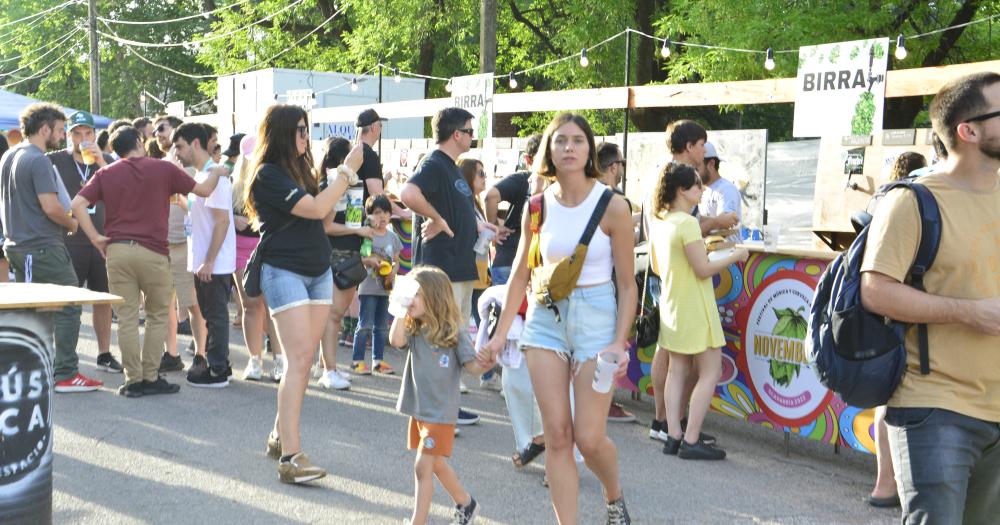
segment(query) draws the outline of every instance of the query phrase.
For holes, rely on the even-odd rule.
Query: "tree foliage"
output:
[[[581,68],[576,57],[518,76],[518,90],[548,90],[625,85],[625,36],[597,48],[591,46],[629,27],[680,43],[716,45],[758,51],[747,53],[674,45],[670,58],[660,57],[660,42],[632,35],[631,84],[728,81],[794,76],[798,46],[900,34],[914,35],[1000,13],[1000,0],[897,0],[885,3],[850,0],[622,0],[614,2],[527,0],[497,0],[497,72],[521,71],[589,48],[590,67]],[[426,75],[448,77],[476,73],[479,66],[479,0],[165,0],[97,0],[99,14],[112,19],[161,20],[232,6],[213,15],[166,25],[144,26],[112,24],[110,28],[123,38],[145,42],[188,41],[229,33],[233,35],[198,46],[136,49],[152,61],[186,73],[220,75],[269,67],[293,68],[362,73],[381,63]],[[165,101],[186,100],[189,104],[215,94],[215,82],[172,74],[144,63],[116,42],[101,39],[102,101],[106,113],[114,116],[138,114],[138,94],[143,88]],[[661,130],[668,121],[681,116],[699,118],[712,127],[766,127],[774,138],[791,134],[791,104],[769,106],[642,109],[632,112],[632,130]],[[907,41],[908,57],[902,61],[890,57],[890,69],[986,60],[996,57],[992,23],[980,23]],[[49,45],[75,27],[85,26],[86,5],[75,4],[52,14],[33,27],[10,26],[0,29],[0,42],[10,37],[13,42],[0,48],[0,72],[9,72],[37,58]],[[87,42],[83,33],[70,38],[71,54],[47,75],[10,87],[17,92],[81,107],[87,107]],[[902,127],[921,122],[925,99],[889,99],[885,126]],[[0,24],[58,4],[59,0],[0,0]],[[537,114],[498,119],[501,132],[533,133],[543,125],[548,115]],[[598,133],[620,133],[623,121],[620,111],[589,112]],[[774,72],[763,69],[763,51],[769,47],[779,51]],[[430,97],[446,96],[443,82],[429,81],[425,93]],[[36,74],[49,61],[43,59],[12,75]],[[505,77],[497,82],[496,92],[510,91]],[[0,85],[16,80],[5,73]]]

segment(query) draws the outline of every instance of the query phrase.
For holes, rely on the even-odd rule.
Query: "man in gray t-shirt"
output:
[[[27,140],[5,153],[0,162],[0,208],[5,234],[4,249],[18,282],[46,283],[77,287],[78,280],[64,241],[65,232],[75,234],[79,225],[70,215],[66,191],[51,162],[44,154],[45,150],[58,148],[65,137],[65,116],[61,109],[51,104],[37,103],[27,107],[20,116],[20,125]],[[98,389],[103,383],[79,374],[76,347],[79,338],[81,306],[67,306],[55,314],[54,324],[56,353],[53,360],[54,392],[84,392]]]

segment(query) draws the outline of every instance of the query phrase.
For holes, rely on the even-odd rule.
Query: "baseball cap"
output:
[[[358,116],[356,122],[356,127],[362,127],[370,125],[378,121],[387,121],[388,119],[380,117],[377,112],[373,109],[369,108],[370,109],[363,110]]]
[[[228,157],[235,156],[239,155],[241,153],[240,149],[240,145],[243,138],[246,135],[242,133],[236,133],[230,137],[229,142],[228,148],[222,152],[223,155]]]
[[[70,131],[78,126],[87,126],[95,129],[95,123],[91,113],[84,111],[77,111],[70,115],[66,130]]]
[[[711,142],[706,142],[704,148],[705,146],[705,153],[704,158],[716,158],[721,162],[722,160],[717,153],[715,146]]]

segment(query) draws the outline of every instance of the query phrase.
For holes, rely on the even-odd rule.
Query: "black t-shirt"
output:
[[[291,210],[307,192],[296,184],[279,166],[264,163],[260,168],[253,183],[252,193],[260,222],[261,242],[266,244],[262,261],[272,266],[315,278],[330,269],[330,246],[325,240],[325,234],[321,220],[311,220],[291,215]],[[283,227],[291,221],[295,222],[274,235],[278,229]]]
[[[413,229],[414,235],[414,264],[423,264],[436,266],[445,272],[453,282],[474,281],[478,279],[474,248],[477,238],[476,212],[472,200],[472,192],[453,159],[441,150],[435,150],[426,156],[408,181],[420,188],[424,197],[448,224],[455,236],[451,237],[443,232],[429,241],[423,241],[419,234],[424,217],[416,214]]]
[[[366,204],[370,194],[367,184],[367,179],[377,179],[382,182],[382,171],[379,156],[369,145],[363,143],[363,162],[358,171],[359,177],[363,191],[363,198],[362,205]],[[361,246],[362,237],[357,235],[345,235],[328,237],[331,248],[337,250],[348,250],[359,251]],[[336,206],[338,210],[333,221],[342,225],[346,224],[346,206],[347,192]],[[321,187],[326,189],[326,183],[322,182]]]
[[[73,199],[85,184],[99,169],[98,164],[86,165],[76,162],[71,152],[66,150],[61,150],[47,154],[49,159],[55,167],[66,189],[70,199]],[[92,221],[98,233],[104,234],[105,211],[103,202],[99,202],[88,210]],[[66,235],[66,244],[81,246],[91,246],[89,238],[82,234]],[[108,165],[116,160],[109,155],[104,154],[104,160]]]
[[[530,188],[529,184],[530,172],[517,172],[501,179],[494,187],[499,191],[501,200],[510,204],[504,226],[514,231],[503,243],[496,246],[496,254],[493,261],[494,266],[503,267],[512,266],[519,243],[523,208],[528,199]]]

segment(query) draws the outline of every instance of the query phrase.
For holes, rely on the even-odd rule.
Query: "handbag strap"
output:
[[[642,294],[640,300],[640,316],[645,313],[645,303],[648,285],[649,270],[651,265],[651,260],[652,244],[647,239],[647,260],[644,272]],[[640,220],[640,239],[642,239],[644,231],[645,221],[644,206],[645,202],[644,199],[641,205]]]
[[[613,191],[606,188],[602,194],[600,199],[594,209],[591,217],[578,244],[588,246],[599,224],[603,217],[610,202],[614,195]]]
[[[272,233],[267,237],[266,241],[270,242],[276,235],[285,230],[298,221],[298,217],[293,216],[290,220],[280,226]],[[260,244],[259,242],[258,246],[261,250],[263,254],[267,246],[267,244],[262,237]]]

